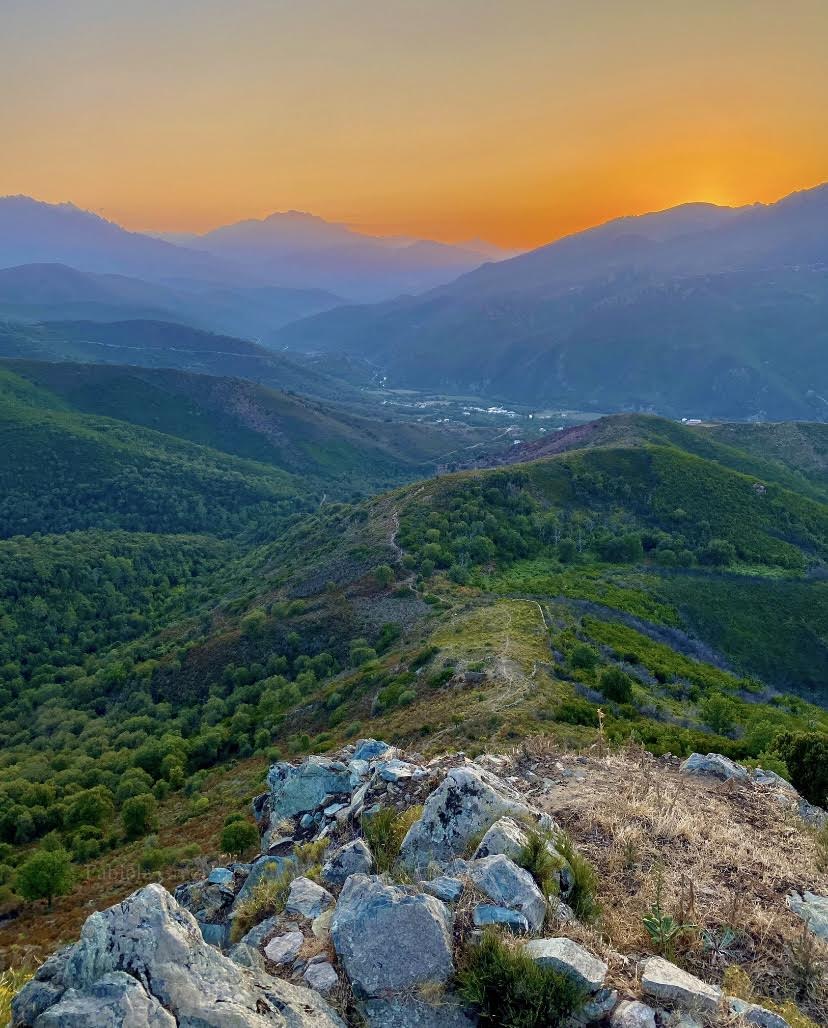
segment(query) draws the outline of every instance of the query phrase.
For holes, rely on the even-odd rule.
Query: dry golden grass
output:
[[[637,958],[654,950],[642,919],[660,895],[662,912],[696,928],[683,933],[677,941],[677,959],[684,967],[709,981],[721,981],[727,966],[738,965],[748,974],[758,994],[785,999],[795,995],[810,1015],[828,1010],[828,992],[817,968],[809,997],[797,981],[794,954],[803,925],[786,907],[786,895],[806,888],[825,895],[828,882],[814,834],[776,802],[770,792],[754,786],[685,776],[678,773],[678,762],[671,758],[657,759],[637,748],[578,763],[572,758],[560,757],[569,767],[584,772],[584,781],[565,778],[538,746],[527,756],[537,774],[561,781],[561,787],[543,788],[535,799],[556,818],[598,870],[602,919],[594,929],[578,926],[571,931],[607,960],[618,983],[635,988]]]

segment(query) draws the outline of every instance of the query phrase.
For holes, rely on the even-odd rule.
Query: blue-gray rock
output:
[[[235,885],[235,877],[233,871],[224,867],[216,867],[209,873],[207,881],[212,884],[231,887]]]
[[[487,904],[478,904],[473,910],[473,922],[476,927],[481,928],[494,925],[506,927],[515,934],[528,934],[530,929],[529,923],[524,915],[518,911]]]
[[[791,911],[803,920],[811,932],[820,939],[828,940],[828,896],[823,896],[806,891],[802,894],[794,893],[787,897],[787,905]]]
[[[357,742],[352,760],[358,760],[371,761],[391,752],[393,747],[386,743],[375,739],[362,739]]]
[[[525,944],[524,951],[534,962],[543,967],[550,967],[568,976],[579,986],[592,995],[603,987],[608,968],[606,964],[583,947],[569,938],[562,937],[533,940]]]
[[[709,984],[681,969],[661,957],[651,957],[644,962],[641,975],[641,986],[644,994],[665,1002],[700,1011],[714,1011],[718,1009],[722,998],[721,989]]]
[[[611,1016],[610,1021],[612,1028],[656,1028],[655,1011],[645,1003],[638,1001],[625,1000],[617,1005]]]
[[[389,783],[396,783],[403,780],[422,778],[427,775],[425,768],[394,758],[377,764],[377,773],[381,779]]]
[[[106,911],[93,913],[84,924],[79,941],[67,951],[62,968],[54,973],[67,991],[55,1006],[59,1008],[71,989],[87,994],[100,987],[107,989],[113,972],[124,972],[171,1015],[177,1025],[204,1028],[265,1028],[271,1026],[298,1028],[345,1028],[339,1016],[314,992],[234,963],[204,942],[194,917],[158,884],[146,886]],[[24,1019],[28,1006],[26,985],[14,1002],[13,1022],[15,1028],[34,1023]],[[99,1003],[101,1013],[91,1011],[83,1028],[110,1028],[121,1021],[112,1021]],[[64,1025],[68,1022],[60,1018],[54,1024]]]
[[[59,1002],[49,1008],[36,1019],[36,1028],[87,1028],[106,1025],[112,1028],[176,1028],[177,1021],[163,1007],[154,996],[149,995],[141,983],[129,974],[117,971],[103,976],[84,990],[68,989]]]
[[[337,974],[330,962],[326,960],[315,962],[310,962],[302,977],[309,987],[323,995],[330,993],[339,983]]]
[[[279,926],[283,923],[281,918],[277,915],[266,919],[262,921],[249,930],[239,941],[243,944],[256,948],[262,948],[268,937],[278,930]]]
[[[460,898],[464,890],[464,883],[458,878],[445,875],[421,883],[422,890],[447,903],[456,903]]]
[[[790,1028],[789,1024],[784,1018],[757,1004],[751,1003],[735,997],[729,997],[727,1001],[730,1012],[746,1023],[761,1028]]]
[[[286,913],[297,915],[310,919],[314,919],[335,902],[334,897],[325,889],[307,877],[297,877],[291,883],[285,907]]]
[[[505,817],[497,820],[485,833],[473,855],[474,860],[493,855],[502,854],[515,861],[528,842],[528,836],[525,830],[511,818]]]
[[[293,926],[288,932],[275,936],[268,942],[264,950],[267,959],[278,965],[282,965],[292,963],[298,955],[305,941],[302,932]]]
[[[444,982],[453,974],[452,947],[452,920],[447,907],[435,898],[407,888],[385,884],[380,878],[356,874],[346,880],[332,919],[331,934],[336,952],[357,996],[365,998],[382,996],[414,988],[428,983],[437,984]]]
[[[421,818],[411,826],[402,843],[401,856],[404,865],[413,870],[426,870],[431,862],[444,863],[462,855],[471,839],[484,832],[499,818],[509,814],[522,816],[532,813],[518,795],[495,776],[478,767],[466,766],[450,770],[443,781],[427,798]]]
[[[709,753],[705,755],[698,753],[692,753],[680,766],[681,773],[699,776],[709,776],[724,780],[734,779],[746,781],[751,777],[746,769],[725,756],[715,753]]]
[[[240,941],[228,951],[228,958],[239,966],[264,971],[265,969],[265,963],[260,949]]]
[[[367,1028],[475,1028],[478,1019],[458,1001],[449,995],[431,1003],[416,997],[403,997],[367,1000],[359,1006]]]
[[[349,876],[357,873],[369,875],[373,868],[373,859],[370,849],[362,839],[356,839],[334,851],[326,861],[322,870],[322,878],[328,884],[334,886],[342,885]]]
[[[283,762],[272,765],[267,776],[267,783],[270,790],[270,817],[268,830],[262,845],[267,846],[271,832],[285,819],[316,810],[328,796],[351,793],[350,771],[344,763],[317,756],[310,756],[298,766]]]
[[[210,945],[220,949],[224,947],[227,941],[227,925],[223,923],[208,923],[197,921],[204,941]]]
[[[470,862],[469,867],[469,876],[474,885],[493,901],[495,905],[520,911],[526,918],[532,931],[539,931],[543,924],[547,910],[547,902],[529,873],[502,854],[492,856]]]

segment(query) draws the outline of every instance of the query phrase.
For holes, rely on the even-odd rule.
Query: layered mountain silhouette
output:
[[[486,395],[534,405],[565,405],[597,410],[652,410],[676,416],[778,419],[807,418],[828,419],[828,184],[771,203],[735,209],[696,203],[636,218],[623,218],[500,263],[486,265],[424,295],[375,306],[345,307],[285,327],[277,336],[284,345],[300,350],[355,352],[379,364],[393,385]]]

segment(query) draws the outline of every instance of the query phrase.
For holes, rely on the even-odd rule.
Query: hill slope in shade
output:
[[[488,265],[426,295],[372,307],[346,307],[287,326],[278,336],[287,345],[296,349],[344,351],[361,354],[380,364],[393,385],[492,395],[514,402],[604,410],[649,410],[671,416],[826,420],[828,411],[828,187],[821,187],[769,205],[736,210],[669,211],[636,219],[623,219],[498,264]]]

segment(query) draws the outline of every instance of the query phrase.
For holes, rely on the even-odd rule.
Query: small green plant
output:
[[[699,930],[697,925],[682,923],[664,911],[662,899],[663,889],[663,877],[659,869],[656,882],[656,896],[649,913],[644,915],[642,919],[646,930],[657,953],[671,961],[675,959],[675,949],[676,943],[681,936]]]
[[[373,814],[362,817],[362,828],[364,837],[374,857],[376,867],[379,873],[389,873],[397,860],[403,840],[410,827],[422,814],[422,806],[415,805],[399,813],[391,807],[386,807]]]
[[[584,1002],[585,994],[571,979],[553,969],[539,966],[520,949],[506,944],[494,930],[488,929],[478,944],[467,947],[458,979],[460,994],[465,1001],[476,1006],[482,1023],[505,1028],[545,1028],[563,1024]]]
[[[550,850],[551,833],[533,829],[527,835],[527,841],[518,855],[516,862],[530,873],[541,891],[545,897],[555,895],[559,892],[557,875],[562,865]]]
[[[295,868],[288,865],[277,877],[260,881],[253,889],[249,897],[240,904],[232,923],[231,934],[231,941],[237,942],[252,928],[267,918],[282,912],[286,904],[291,884],[298,873]]]
[[[600,904],[597,898],[598,876],[592,864],[577,851],[571,839],[564,832],[555,838],[555,849],[568,864],[572,875],[573,885],[567,900],[575,915],[584,923],[589,923],[595,920],[600,912]]]

